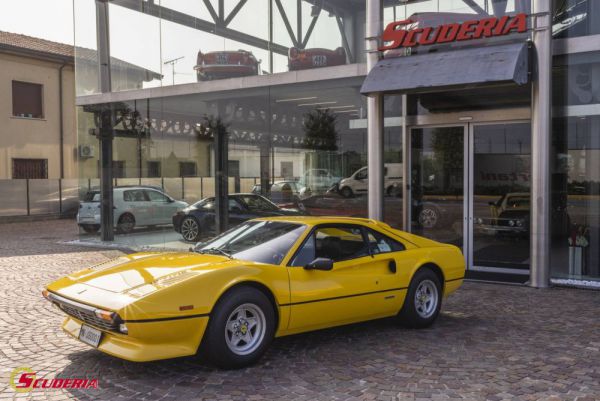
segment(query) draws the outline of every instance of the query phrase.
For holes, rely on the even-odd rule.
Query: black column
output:
[[[215,219],[217,235],[227,230],[228,226],[228,134],[226,126],[218,118],[212,121],[211,127],[214,137],[215,159],[215,210],[216,214]]]
[[[113,171],[112,167],[113,151],[113,141],[114,135],[113,128],[114,114],[111,107],[107,105],[107,108],[101,111],[101,125],[99,128],[100,152],[101,196],[101,237],[102,241],[110,241],[114,240],[114,230],[113,189]]]
[[[110,241],[114,240],[113,213],[113,167],[112,162],[113,156],[112,149],[114,133],[113,130],[115,118],[113,108],[107,105],[100,110],[100,125],[99,130],[100,152],[101,196],[101,237],[102,241]],[[109,13],[107,0],[96,0],[96,27],[99,89],[103,93],[111,92],[111,77],[110,54],[109,27]]]

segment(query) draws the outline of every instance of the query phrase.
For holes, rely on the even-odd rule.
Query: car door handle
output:
[[[388,269],[389,269],[391,273],[396,273],[397,271],[396,263],[395,260],[390,260],[388,264]]]

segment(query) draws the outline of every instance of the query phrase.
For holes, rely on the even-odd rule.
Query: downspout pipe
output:
[[[63,96],[64,98],[63,89],[63,70],[67,65],[67,63],[63,63],[59,68],[59,118],[59,148],[60,170],[60,179],[65,179],[64,168],[64,113]]]

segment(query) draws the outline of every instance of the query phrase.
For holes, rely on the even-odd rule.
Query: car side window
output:
[[[367,229],[367,237],[369,245],[369,248],[373,254],[402,251],[405,250],[404,245],[399,242],[392,239],[380,233],[373,230]]]
[[[143,190],[128,190],[123,192],[123,200],[129,202],[142,202],[147,201],[147,199]]]
[[[230,213],[241,213],[243,210],[242,206],[241,206],[237,200],[233,199],[229,199],[228,205],[228,209]]]
[[[331,259],[335,262],[358,258],[369,255],[368,249],[363,238],[361,227],[340,225],[332,225],[326,227],[318,228],[315,232],[315,258],[326,258]]]
[[[156,191],[146,190],[146,194],[151,202],[167,202],[168,198],[164,195]]]
[[[315,236],[313,232],[307,239],[302,246],[292,261],[290,266],[298,266],[302,267],[307,265],[315,259]]]
[[[369,178],[368,177],[368,170],[366,169],[363,170],[358,172],[356,176],[356,179],[360,180]]]

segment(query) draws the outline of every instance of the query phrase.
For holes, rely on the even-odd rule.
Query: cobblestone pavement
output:
[[[194,358],[139,364],[122,361],[100,353],[66,336],[58,327],[64,317],[41,298],[40,290],[44,284],[67,273],[117,255],[119,251],[101,251],[56,244],[59,240],[73,237],[77,234],[71,221],[0,225],[0,400],[29,398],[36,400],[90,399],[123,400],[373,400],[465,399],[474,400],[600,400],[600,292],[559,288],[536,290],[523,287],[468,283],[445,302],[441,316],[432,329],[409,330],[398,327],[393,320],[383,320],[277,339],[262,361],[254,367],[236,371],[219,371]],[[8,385],[11,370],[22,365],[38,371],[38,377],[86,377],[99,379],[99,390],[47,390],[17,395]]]

